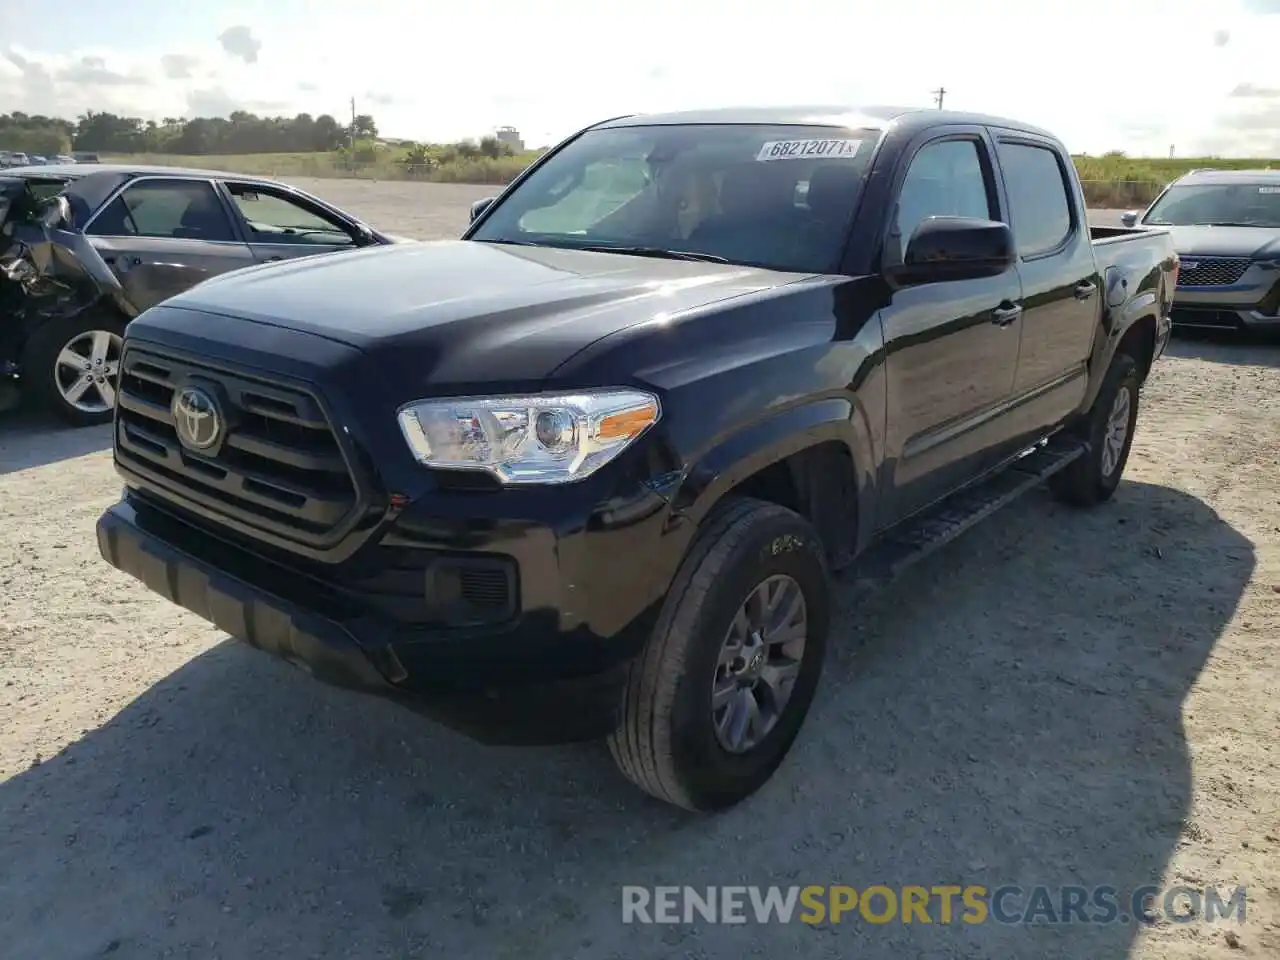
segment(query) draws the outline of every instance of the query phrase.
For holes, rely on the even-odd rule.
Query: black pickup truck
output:
[[[782,762],[811,705],[829,638],[831,575],[880,582],[1043,480],[1060,500],[1088,507],[1116,491],[1134,433],[1140,388],[1166,342],[1178,261],[1163,230],[1091,230],[1069,154],[1049,133],[1005,119],[932,110],[771,108],[624,117],[590,126],[547,153],[494,200],[477,203],[462,240],[364,250],[229,273],[149,309],[129,325],[122,355],[113,453],[126,490],[97,524],[102,556],[168,599],[329,683],[386,695],[489,743],[606,738],[623,773],[652,795],[693,810],[721,809],[755,792]]]

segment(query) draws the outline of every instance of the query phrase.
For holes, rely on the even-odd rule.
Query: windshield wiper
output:
[[[1253,221],[1211,221],[1207,222],[1199,222],[1193,225],[1223,226],[1226,227],[1262,227],[1266,225]]]
[[[595,252],[607,252],[628,255],[691,261],[722,263],[731,263],[728,259],[715,255],[693,251],[675,250],[660,247],[593,244],[591,245],[574,245],[572,249],[580,249]]]
[[[637,256],[729,264],[731,261],[721,256],[694,251],[674,250],[660,247],[600,244],[586,244],[545,241],[531,241],[507,239],[491,239],[485,238],[483,242],[488,242],[509,245],[526,246],[614,253]]]

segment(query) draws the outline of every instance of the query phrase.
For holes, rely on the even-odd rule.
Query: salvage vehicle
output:
[[[1142,385],[1167,343],[1177,260],[1167,231],[1114,230],[1094,239],[1069,153],[1050,133],[1006,119],[935,110],[765,108],[622,117],[586,128],[539,159],[494,200],[478,202],[462,239],[367,251],[218,277],[145,312],[126,332],[113,451],[125,491],[96,525],[102,557],[174,603],[331,684],[385,695],[487,742],[542,742],[605,737],[622,772],[649,794],[691,810],[718,810],[746,798],[770,779],[798,735],[818,685],[832,620],[831,576],[881,583],[1042,480],[1066,504],[1094,506],[1115,494],[1131,447]]]
[[[1182,262],[1172,315],[1173,326],[1242,332],[1280,330],[1280,170],[1195,170],[1170,183],[1143,213],[1128,210],[1122,217],[1123,225],[1168,227]]]
[[[126,323],[149,307],[210,277],[255,264],[400,241],[313,196],[279,182],[221,172],[159,167],[73,164],[10,169],[0,176],[0,193],[16,200],[8,217],[0,218],[0,410],[17,403],[21,393],[31,394],[72,425],[104,423],[112,418],[121,339]]]

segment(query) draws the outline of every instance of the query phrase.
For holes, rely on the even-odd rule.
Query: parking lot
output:
[[[98,559],[93,522],[121,490],[110,465],[109,428],[69,431],[24,417],[0,420],[0,958],[504,958],[935,957],[1190,958],[1280,955],[1280,343],[1178,338],[1148,385],[1126,481],[1108,506],[1079,514],[1034,493],[934,555],[881,595],[843,593],[822,689],[793,755],[757,798],[715,819],[684,815],[647,799],[619,778],[603,746],[528,749],[484,748],[386,703],[327,689],[169,605]],[[885,924],[623,926],[622,885],[873,884],[1248,888],[1246,923],[1045,925]],[[296,183],[394,233],[424,238],[457,235],[484,187],[326,180]]]

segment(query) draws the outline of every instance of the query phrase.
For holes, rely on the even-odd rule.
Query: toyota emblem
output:
[[[223,432],[223,422],[217,403],[212,395],[199,387],[187,386],[178,390],[174,397],[171,409],[177,434],[183,445],[196,450],[208,450],[220,440]]]

